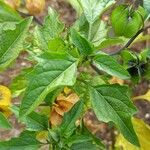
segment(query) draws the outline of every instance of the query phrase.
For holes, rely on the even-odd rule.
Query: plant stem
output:
[[[108,54],[110,55],[114,55],[118,54],[123,50],[129,47],[138,36],[139,35],[143,32],[147,30],[149,27],[150,29],[150,25],[146,27],[141,29],[130,39],[129,40],[123,47],[116,51]]]
[[[150,25],[148,26],[144,28],[143,28],[136,33],[124,46],[117,51],[110,53],[108,54],[110,55],[114,55],[118,54],[123,50],[129,47],[139,34],[140,34],[145,31],[149,28],[150,28]],[[90,65],[93,69],[94,70],[95,70],[100,76],[102,72],[97,68],[98,67],[94,65],[92,61],[91,61]]]

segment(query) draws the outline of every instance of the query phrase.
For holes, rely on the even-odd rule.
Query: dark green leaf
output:
[[[89,42],[76,31],[77,30],[72,29],[71,32],[71,37],[73,44],[77,47],[79,51],[82,55],[86,56],[92,53],[93,51],[93,49]]]
[[[6,129],[11,129],[11,126],[6,117],[0,112],[0,130],[1,128]]]
[[[25,117],[24,121],[26,125],[26,129],[32,131],[40,131],[47,130],[48,126],[48,119],[45,115],[41,115],[35,112],[32,112],[32,113]]]
[[[60,129],[61,127],[61,131],[63,135],[63,136],[67,137],[71,136],[71,135],[74,131],[76,127],[75,124],[76,121],[78,121],[76,120],[80,118],[83,111],[83,100],[79,100],[73,107],[69,112],[65,113],[64,118],[63,116],[63,120]]]
[[[36,140],[36,136],[35,132],[24,131],[19,137],[10,139],[9,141],[1,141],[0,144],[0,150],[28,150],[26,149],[31,150],[38,150],[36,149],[40,148],[41,144],[40,142]]]
[[[102,86],[94,87],[96,88],[92,87],[90,89],[90,97],[94,111],[98,119],[105,122],[114,122],[119,129],[127,140],[133,144],[139,146],[139,142],[132,125],[131,120],[132,115],[135,114],[136,110],[135,106],[133,104],[127,95],[127,89],[128,88],[117,85],[100,85]]]
[[[30,113],[45,99],[46,95],[54,90],[58,87],[63,86],[71,86],[75,83],[77,72],[76,73],[77,69],[78,60],[76,60],[76,59],[64,54],[58,54],[44,53],[44,54],[40,56],[38,65],[35,68],[31,73],[30,75],[30,79],[29,84],[27,88],[23,99],[21,105],[20,112],[20,116],[22,116],[26,115]]]
[[[129,79],[130,77],[129,73],[114,59],[113,60],[112,56],[107,55],[104,53],[102,53],[94,57],[94,63],[97,67],[98,68],[103,71],[113,76],[115,76],[122,79]]]
[[[15,59],[16,59],[22,49],[23,46],[22,45],[26,36],[28,30],[32,20],[33,19],[29,18],[22,21],[18,24],[16,24],[16,28],[13,30],[1,30],[0,33],[0,70],[6,67]]]

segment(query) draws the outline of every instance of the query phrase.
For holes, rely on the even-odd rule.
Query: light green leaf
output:
[[[81,54],[85,56],[86,56],[92,53],[93,51],[93,49],[89,42],[76,31],[77,30],[72,29],[71,32],[71,36],[73,44],[77,47],[80,53]]]
[[[94,63],[97,67],[98,68],[103,71],[113,76],[115,76],[122,79],[129,79],[130,77],[129,73],[114,59],[113,60],[112,56],[107,55],[104,53],[100,53],[100,54],[94,57]]]
[[[13,30],[1,30],[0,33],[0,64],[0,70],[6,67],[15,59],[16,59],[22,49],[23,46],[22,45],[26,36],[28,30],[32,20],[33,19],[29,18],[22,21],[18,24],[16,24],[16,28]]]
[[[9,129],[11,129],[11,125],[10,124],[4,115],[0,112],[0,128]]]
[[[81,4],[83,8],[84,13],[87,19],[90,24],[93,24],[102,13],[111,5],[116,1],[114,0],[80,0]]]
[[[21,21],[22,18],[21,17],[17,12],[3,2],[1,0],[0,2],[0,22],[7,22],[11,21],[12,22],[16,22]]]
[[[35,112],[32,112],[32,113],[25,117],[24,121],[26,125],[26,129],[30,131],[41,131],[49,129],[48,128],[48,119],[45,115],[41,115]]]
[[[40,142],[36,140],[36,136],[35,132],[24,131],[19,137],[10,139],[9,141],[1,141],[0,144],[0,150],[21,150],[19,149],[24,150],[37,150],[42,144]]]
[[[48,44],[51,39],[58,38],[63,30],[64,29],[64,25],[59,21],[57,12],[51,8],[50,7],[48,11],[48,15],[45,19],[44,24],[42,27],[37,26],[37,28],[35,30],[35,38],[36,36],[38,46],[43,50],[48,50]]]
[[[92,106],[97,117],[100,121],[109,122],[113,121],[112,122],[116,125],[127,140],[133,144],[139,146],[138,138],[137,137],[133,128],[131,120],[131,116],[136,112],[136,108],[135,107],[127,95],[128,90],[126,89],[128,88],[117,85],[100,85],[102,86],[94,87],[90,87],[90,97],[92,104]]]
[[[64,115],[62,123],[60,129],[61,127],[61,132],[63,136],[68,137],[70,137],[73,132],[74,132],[75,128],[76,128],[75,123],[77,120],[78,119],[80,118],[83,111],[83,100],[79,100],[68,113],[64,113],[66,114]]]
[[[30,75],[30,79],[29,84],[27,88],[23,99],[21,105],[20,112],[20,116],[22,116],[26,115],[30,113],[45,99],[46,95],[54,90],[58,87],[63,86],[72,86],[75,82],[77,74],[77,66],[78,60],[76,60],[76,59],[64,54],[58,54],[44,53],[39,60],[39,63],[35,68]]]

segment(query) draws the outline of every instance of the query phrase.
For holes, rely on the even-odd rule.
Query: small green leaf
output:
[[[38,46],[43,50],[48,50],[49,41],[55,38],[58,38],[63,30],[64,29],[64,25],[59,21],[57,12],[51,8],[49,6],[48,15],[45,19],[44,23],[45,24],[41,27],[38,26],[36,29],[35,34],[35,38],[36,36]]]
[[[119,129],[127,140],[133,144],[139,146],[138,138],[137,137],[133,128],[131,120],[132,115],[135,114],[136,110],[135,106],[133,104],[127,95],[128,90],[127,89],[127,88],[122,86],[116,85],[100,85],[102,86],[94,87],[90,87],[90,97],[92,104],[92,106],[97,117],[100,121],[109,122],[114,122]]]
[[[94,23],[98,18],[108,7],[114,3],[116,2],[113,0],[80,0],[81,4],[83,8],[84,13],[87,19],[90,24]]]
[[[7,129],[11,129],[11,125],[10,124],[4,115],[0,112],[0,128]]]
[[[24,121],[26,125],[26,129],[30,131],[40,131],[47,130],[48,126],[48,119],[45,115],[41,115],[35,112],[32,112],[32,113],[25,117]]]
[[[23,131],[25,132],[22,132],[20,136],[16,138],[13,138],[8,141],[1,141],[0,144],[0,150],[21,150],[19,149],[24,150],[37,150],[42,144],[40,142],[36,140],[36,136],[35,132]]]
[[[1,30],[0,33],[0,64],[0,70],[6,67],[15,59],[16,59],[22,49],[23,46],[22,45],[26,36],[28,30],[32,20],[32,18],[29,18],[22,21],[18,24],[16,24],[16,28],[13,30]]]
[[[100,54],[94,57],[94,64],[101,70],[113,76],[115,76],[122,79],[129,79],[130,77],[129,73],[114,59],[113,60],[112,56],[107,55],[104,53],[100,53]]]
[[[30,76],[29,84],[25,92],[25,94],[22,101],[20,111],[20,116],[22,116],[26,115],[30,113],[45,99],[46,95],[54,90],[58,87],[63,86],[71,86],[75,83],[77,74],[77,68],[78,60],[67,55],[63,54],[53,54],[45,52],[44,54],[40,56],[38,65],[37,65],[31,73]]]
[[[63,136],[68,137],[70,137],[73,132],[74,132],[75,128],[76,128],[75,123],[77,120],[78,119],[80,118],[83,111],[83,100],[79,100],[68,113],[64,113],[66,114],[64,115],[62,123],[60,127],[61,129],[61,134],[62,132]]]
[[[73,44],[77,47],[79,51],[82,55],[86,56],[92,53],[93,51],[93,49],[89,42],[76,31],[77,30],[72,29],[71,32],[71,37]]]
[[[21,17],[18,13],[6,4],[4,2],[0,1],[0,22],[7,22],[11,21],[12,22],[16,22],[21,21],[22,18]]]

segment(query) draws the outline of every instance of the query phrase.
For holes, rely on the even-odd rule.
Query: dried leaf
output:
[[[124,84],[124,80],[120,79],[116,77],[112,77],[109,81],[110,84],[118,84],[123,85]]]

